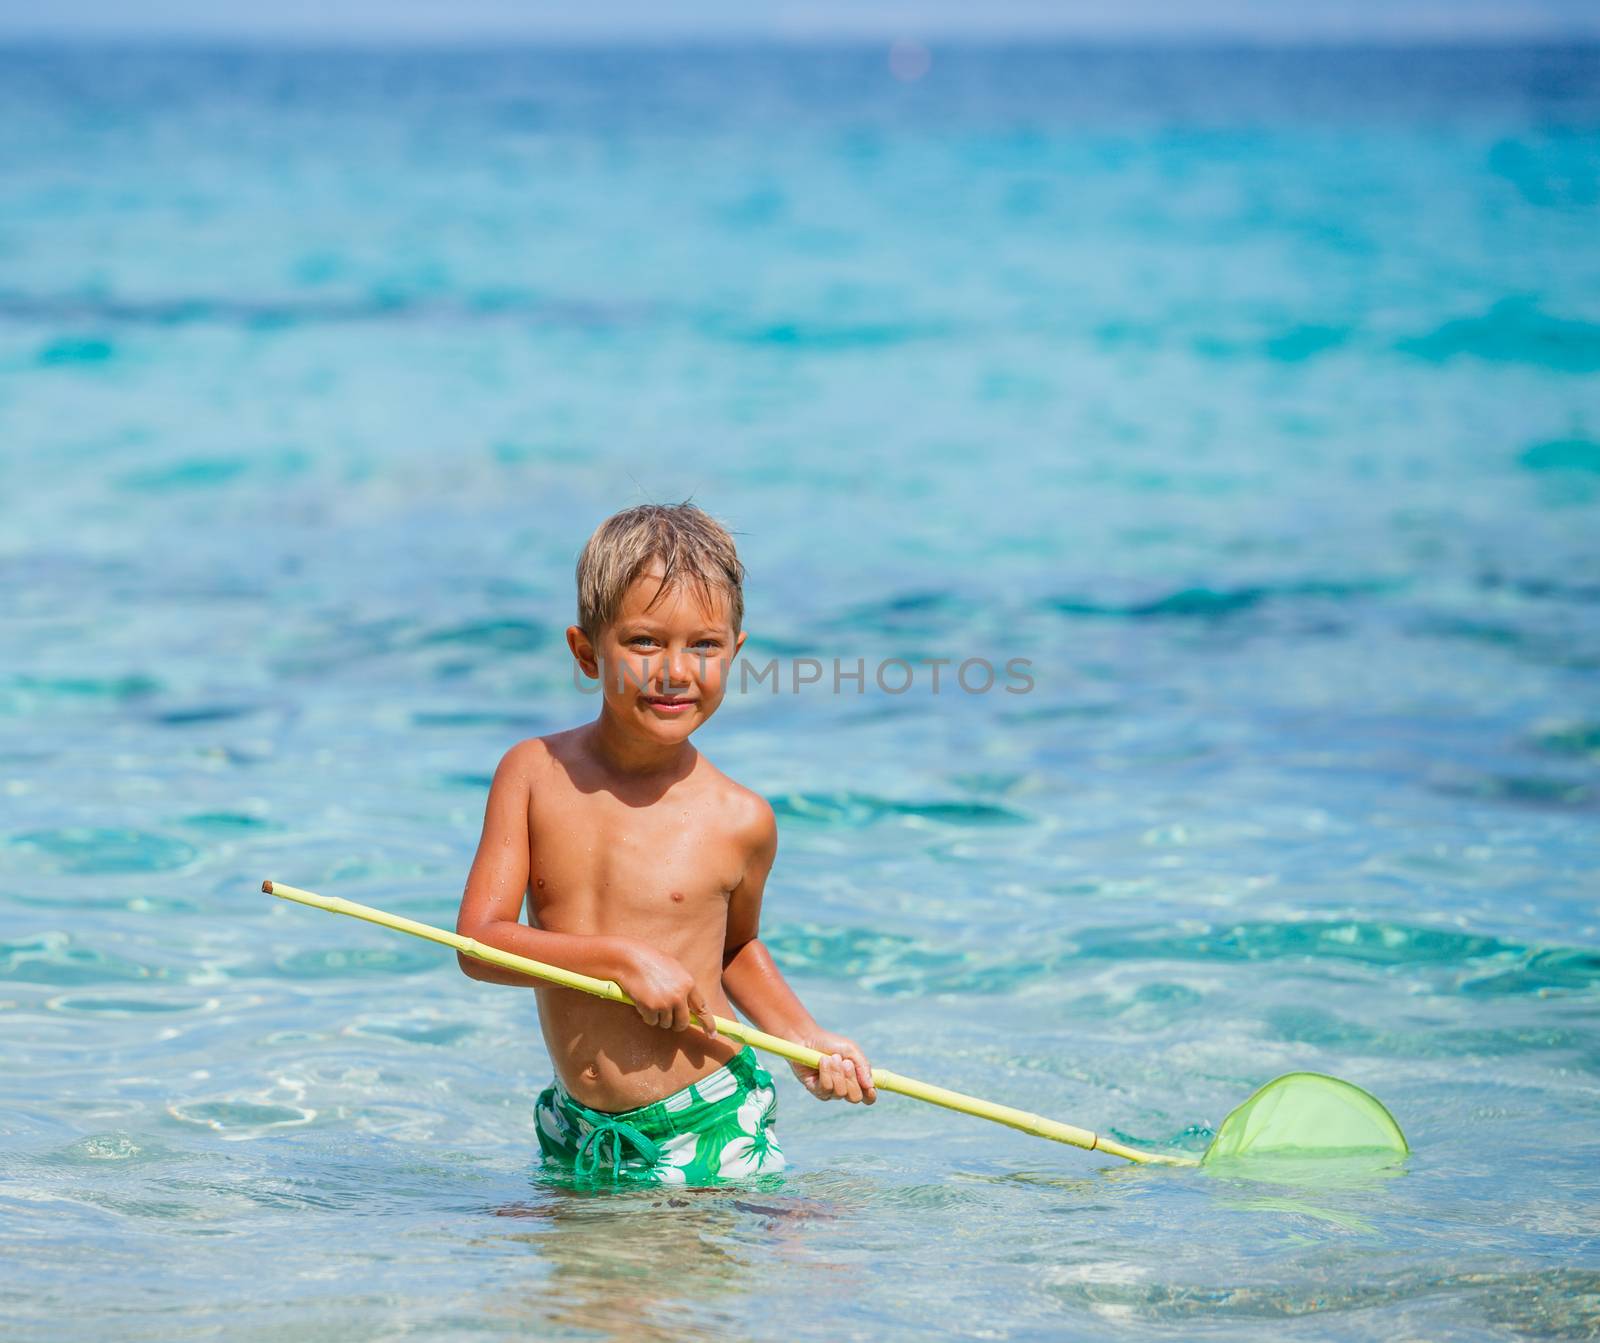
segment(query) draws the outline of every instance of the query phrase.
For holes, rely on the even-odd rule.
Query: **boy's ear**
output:
[[[730,660],[738,655],[744,644],[747,637],[748,631],[742,629],[735,638],[733,654],[731,655]]]
[[[588,678],[598,680],[600,675],[596,653],[586,633],[578,625],[571,625],[566,632],[567,644],[573,656]]]

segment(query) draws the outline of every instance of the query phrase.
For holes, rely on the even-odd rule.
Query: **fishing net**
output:
[[[1226,1117],[1201,1160],[1207,1163],[1220,1158],[1272,1155],[1296,1156],[1404,1154],[1410,1150],[1396,1121],[1376,1098],[1351,1083],[1318,1073],[1296,1072],[1279,1077],[1260,1088]]]

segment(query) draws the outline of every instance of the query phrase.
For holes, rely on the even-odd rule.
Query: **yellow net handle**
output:
[[[337,897],[328,897],[266,879],[261,890],[279,898],[355,918],[450,947],[467,956],[572,989],[631,1006],[632,1000],[617,983],[592,977],[498,949],[458,934]],[[1136,1163],[1187,1166],[1199,1164],[1191,1157],[1142,1151],[1081,1128],[873,1067],[872,1080],[875,1087],[1087,1150],[1100,1151]],[[823,1057],[821,1052],[730,1019],[714,1017],[716,1031],[732,1039],[814,1069]]]

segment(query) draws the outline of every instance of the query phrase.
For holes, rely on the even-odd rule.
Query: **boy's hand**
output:
[[[820,1032],[802,1042],[824,1054],[818,1068],[814,1069],[792,1062],[790,1066],[799,1080],[813,1096],[825,1101],[840,1098],[856,1103],[874,1104],[877,1092],[872,1083],[870,1065],[857,1045],[846,1037]]]
[[[681,1031],[689,1027],[691,1012],[698,1018],[707,1035],[717,1035],[712,1012],[690,974],[679,961],[641,942],[628,946],[626,963],[615,981],[629,995],[645,1024]]]

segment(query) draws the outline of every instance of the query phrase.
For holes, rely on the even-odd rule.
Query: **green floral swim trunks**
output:
[[[771,1076],[758,1061],[753,1049],[747,1045],[724,1066],[660,1101],[623,1112],[596,1111],[575,1100],[557,1078],[540,1094],[536,1106],[536,1130],[545,1164],[569,1170],[578,1180],[651,1185],[710,1185],[780,1172],[786,1163],[774,1129],[777,1099]]]

